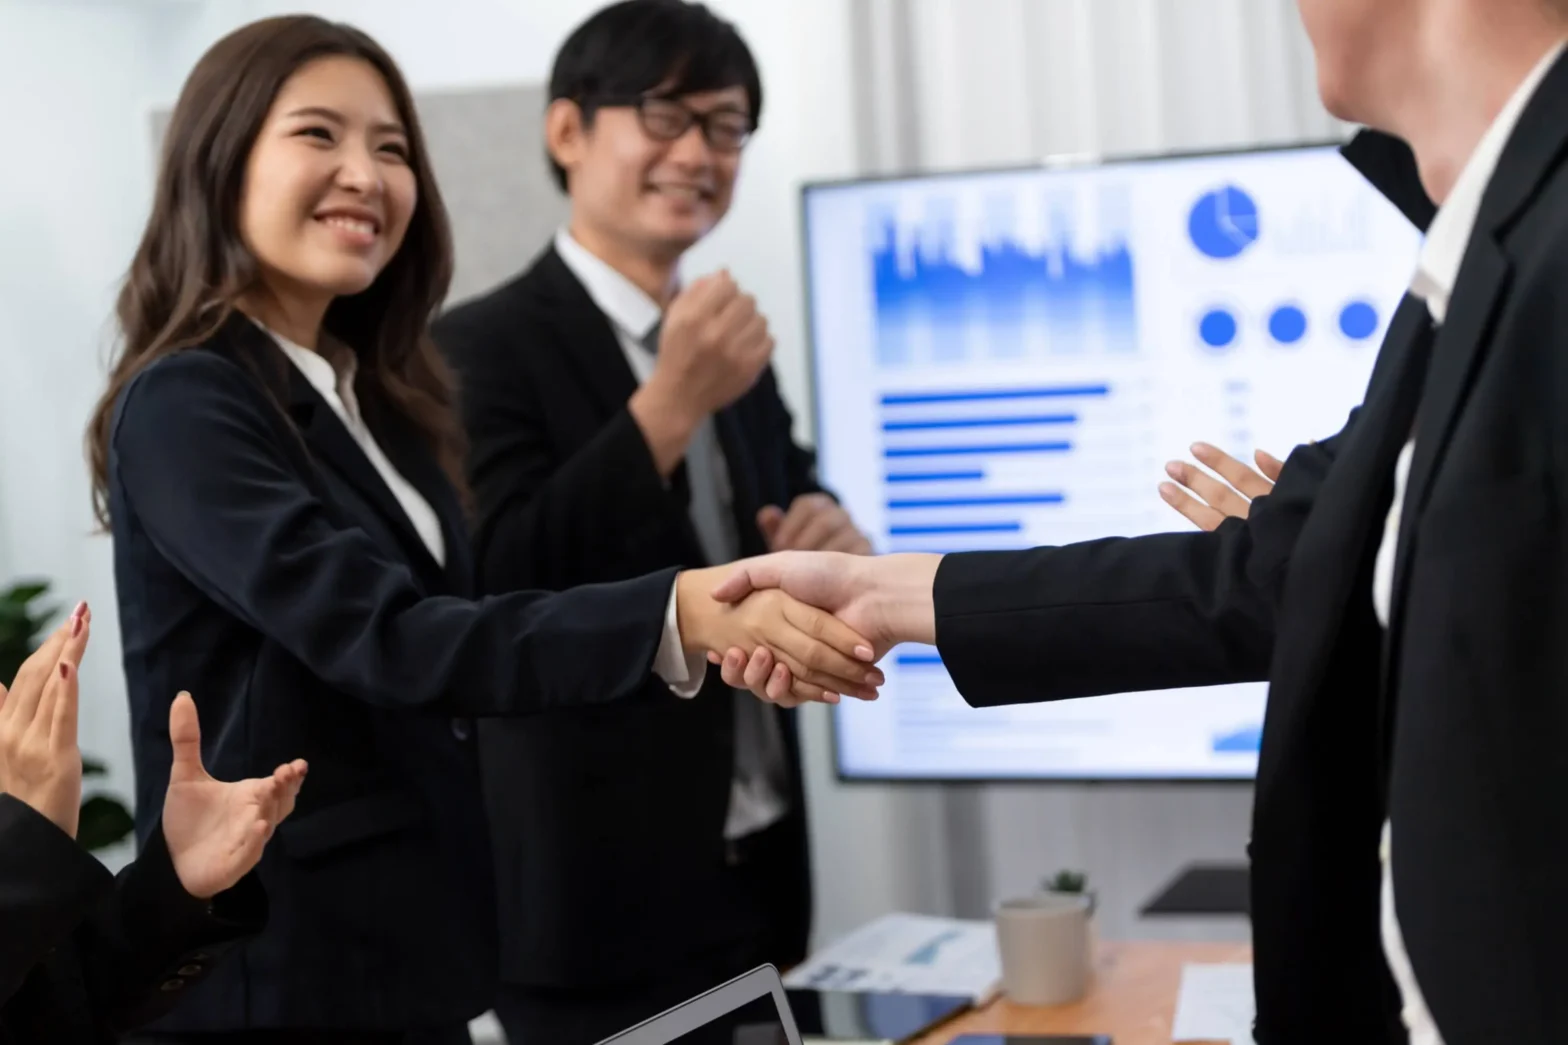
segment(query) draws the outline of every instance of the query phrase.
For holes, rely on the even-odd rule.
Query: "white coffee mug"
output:
[[[1090,971],[1089,900],[1082,895],[1042,894],[1000,902],[995,911],[1004,991],[1011,1000],[1022,1005],[1056,1005],[1076,1001],[1086,993]]]

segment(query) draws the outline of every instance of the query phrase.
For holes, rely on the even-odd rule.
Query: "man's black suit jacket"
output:
[[[937,644],[962,693],[976,706],[1267,678],[1270,684],[1250,843],[1259,1043],[1403,1041],[1396,994],[1379,938],[1380,826],[1391,815],[1398,916],[1416,975],[1447,1045],[1568,1041],[1568,894],[1560,886],[1568,863],[1568,532],[1562,523],[1568,466],[1568,60],[1557,62],[1523,114],[1488,188],[1440,333],[1424,342],[1425,303],[1407,297],[1383,346],[1363,404],[1334,438],[1293,452],[1274,492],[1214,532],[1104,541],[1021,553],[950,556],[937,572]],[[1395,459],[1412,432],[1397,418],[1410,396],[1420,399],[1386,641],[1371,604],[1371,572],[1391,496]],[[1409,164],[1367,166],[1394,193],[1409,192]]]
[[[12,796],[0,794],[0,1045],[99,1045],[158,1016],[183,998],[188,985],[200,981],[240,936],[260,930],[266,915],[265,897],[253,876],[206,904],[193,898],[181,887],[160,833],[155,831],[139,858],[116,878],[46,818]]]
[[[480,749],[498,868],[504,981],[535,985],[586,986],[650,979],[666,965],[747,932],[720,902],[726,855],[723,837],[734,762],[733,699],[714,671],[696,700],[677,700],[658,678],[647,680],[647,698],[606,713],[587,707],[521,720],[481,722]],[[690,486],[684,463],[666,484],[627,405],[637,383],[612,325],[552,247],[521,276],[440,318],[435,336],[459,372],[478,520],[476,551],[480,588],[493,593],[611,581],[666,567],[706,564],[688,513]],[[813,455],[792,442],[791,419],[767,370],[751,391],[714,418],[730,476],[743,555],[768,550],[755,522],[758,509],[818,490]],[[794,713],[782,715],[792,781],[791,856],[778,880],[792,883],[776,904],[772,961],[785,964],[803,958],[810,919],[808,857]]]

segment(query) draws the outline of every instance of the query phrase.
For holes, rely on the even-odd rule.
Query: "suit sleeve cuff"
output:
[[[669,687],[676,696],[686,699],[692,698],[699,692],[706,677],[707,666],[705,652],[688,653],[684,651],[678,624],[677,585],[672,584],[666,611],[665,623],[653,670]]]
[[[151,965],[159,965],[192,978],[203,975],[217,956],[243,938],[259,932],[266,923],[268,910],[265,893],[253,871],[233,887],[205,901],[190,895],[179,880],[160,826],[152,832],[136,861],[122,873],[120,908],[128,939]]]
[[[0,891],[0,910],[0,916],[7,921],[5,936],[34,943],[40,957],[80,924],[112,886],[113,878],[103,865],[49,819],[13,795],[0,793]],[[36,901],[25,905],[11,902],[16,896],[32,896]]]

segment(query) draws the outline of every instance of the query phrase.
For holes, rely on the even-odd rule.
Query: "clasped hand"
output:
[[[704,581],[703,595],[714,602],[732,605],[740,615],[749,607],[759,611],[770,605],[788,612],[806,634],[790,636],[796,643],[788,655],[769,637],[775,633],[759,624],[728,642],[715,635],[704,648],[728,684],[790,706],[812,699],[835,699],[836,691],[866,695],[856,690],[864,669],[900,642],[935,643],[934,583],[941,556],[908,554],[871,557],[824,551],[779,551],[714,571],[698,571],[719,579]],[[1201,528],[1212,531],[1228,516],[1247,518],[1252,499],[1268,495],[1283,466],[1277,459],[1258,451],[1258,473],[1208,444],[1196,444],[1193,454],[1220,479],[1184,462],[1172,462],[1167,470],[1174,482],[1161,485],[1160,496]],[[777,509],[765,509],[759,522],[774,548],[797,546],[790,534],[807,536],[801,544],[832,548],[833,543],[810,539],[849,529],[835,516],[824,514],[831,503],[810,502],[793,521]],[[845,661],[811,649],[811,640],[852,657],[851,666],[861,672],[842,685],[823,674],[843,673]],[[841,547],[865,550],[848,539]]]
[[[790,551],[771,554],[685,575],[705,606],[728,607],[735,619],[751,620],[749,628],[704,627],[689,634],[683,617],[682,634],[696,639],[687,645],[705,650],[711,663],[719,664],[726,683],[788,707],[811,700],[835,701],[840,693],[871,699],[884,679],[872,665],[898,642],[934,642],[935,625],[931,593],[940,555],[903,554],[872,557],[847,553]]]
[[[748,689],[761,698],[792,707],[810,701],[837,703],[842,694],[872,700],[885,679],[874,663],[878,655],[871,641],[828,611],[812,606],[782,590],[747,592],[721,600],[713,595],[731,573],[731,566],[682,572],[678,580],[679,630],[686,650],[706,654],[717,664],[717,653],[729,650],[768,650],[769,677],[760,683],[744,685],[727,678],[731,684]]]
[[[197,709],[190,695],[182,692],[171,705],[169,723],[173,757],[162,822],[166,845],[180,883],[191,896],[206,900],[234,886],[256,865],[276,826],[291,813],[308,767],[302,759],[279,767],[269,777],[231,782],[215,781],[203,767]],[[83,603],[23,664],[9,690],[0,685],[0,790],[22,801],[74,838],[77,832],[82,785],[82,761],[78,745],[78,669],[90,635],[91,613]]]

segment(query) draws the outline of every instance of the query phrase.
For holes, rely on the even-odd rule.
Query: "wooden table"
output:
[[[945,1045],[959,1034],[1102,1034],[1111,1035],[1114,1045],[1168,1045],[1183,964],[1190,963],[1251,962],[1251,950],[1247,945],[1146,942],[1100,944],[1088,994],[1080,1002],[1063,1006],[1030,1008],[999,1000],[982,1009],[958,1017],[915,1041],[914,1045]]]

